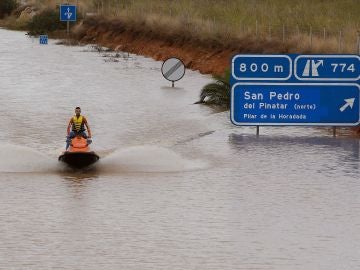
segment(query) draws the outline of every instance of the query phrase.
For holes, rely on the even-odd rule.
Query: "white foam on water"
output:
[[[204,161],[196,159],[197,160],[190,160],[185,158],[171,150],[166,148],[157,146],[144,145],[142,146],[134,146],[118,150],[100,160],[97,169],[101,171],[112,172],[172,172],[189,171],[198,170],[206,168],[208,164]]]
[[[55,172],[58,168],[58,164],[57,160],[52,159],[40,152],[34,149],[22,146],[5,143],[0,145],[0,172],[7,173],[11,173],[40,172]]]

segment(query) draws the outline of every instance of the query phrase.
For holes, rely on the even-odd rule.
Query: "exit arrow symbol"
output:
[[[345,99],[345,103],[346,102],[340,109],[341,113],[342,112],[350,106],[351,110],[352,109],[354,104],[355,98],[351,98],[349,99]]]
[[[70,11],[70,8],[67,8],[67,12],[65,14],[68,18],[69,20],[71,18],[72,14]]]

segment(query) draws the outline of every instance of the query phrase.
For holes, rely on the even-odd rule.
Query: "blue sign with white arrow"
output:
[[[356,55],[300,55],[295,58],[294,63],[294,74],[296,78],[301,81],[355,81],[360,80],[360,57]]]
[[[305,125],[328,126],[355,126],[360,124],[360,113],[359,109],[360,89],[359,85],[354,83],[290,83],[247,82],[240,82],[233,85],[232,89],[231,106],[231,119],[234,124],[239,125]]]
[[[60,8],[60,21],[76,21],[77,19],[76,10],[77,12],[77,7],[74,5],[61,5]]]
[[[254,55],[240,54],[234,56],[232,60],[231,93],[231,121],[237,125],[305,125],[332,126],[355,126],[360,125],[360,106],[359,102],[360,94],[360,57],[355,55]]]

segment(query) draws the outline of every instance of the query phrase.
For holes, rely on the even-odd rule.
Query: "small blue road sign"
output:
[[[78,8],[74,5],[61,5],[60,8],[60,21],[76,21],[77,19],[76,13],[77,9]]]
[[[360,86],[355,83],[283,83],[257,82],[238,82],[233,85],[231,95],[231,120],[236,125],[305,125],[328,126],[355,126],[360,124],[360,108],[359,104],[360,92]]]
[[[237,80],[241,80],[262,81],[267,80],[284,81],[289,79],[292,75],[292,60],[289,56],[285,55],[235,55],[232,60],[232,74],[233,78]]]
[[[303,81],[355,81],[360,80],[360,57],[356,55],[300,55],[295,58],[294,63],[294,74],[297,79]]]
[[[48,44],[48,36],[46,35],[41,35],[40,34],[39,39],[40,44],[44,45]]]

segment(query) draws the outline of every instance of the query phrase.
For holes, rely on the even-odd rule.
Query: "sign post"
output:
[[[244,125],[257,126],[257,135],[261,125],[268,126],[332,126],[335,135],[337,126],[360,126],[360,57],[356,55],[237,55],[232,58],[231,97],[231,121],[236,125]]]
[[[64,21],[67,22],[67,33],[69,36],[70,28],[70,22],[75,22],[77,19],[77,6],[73,5],[60,5],[60,21]]]

